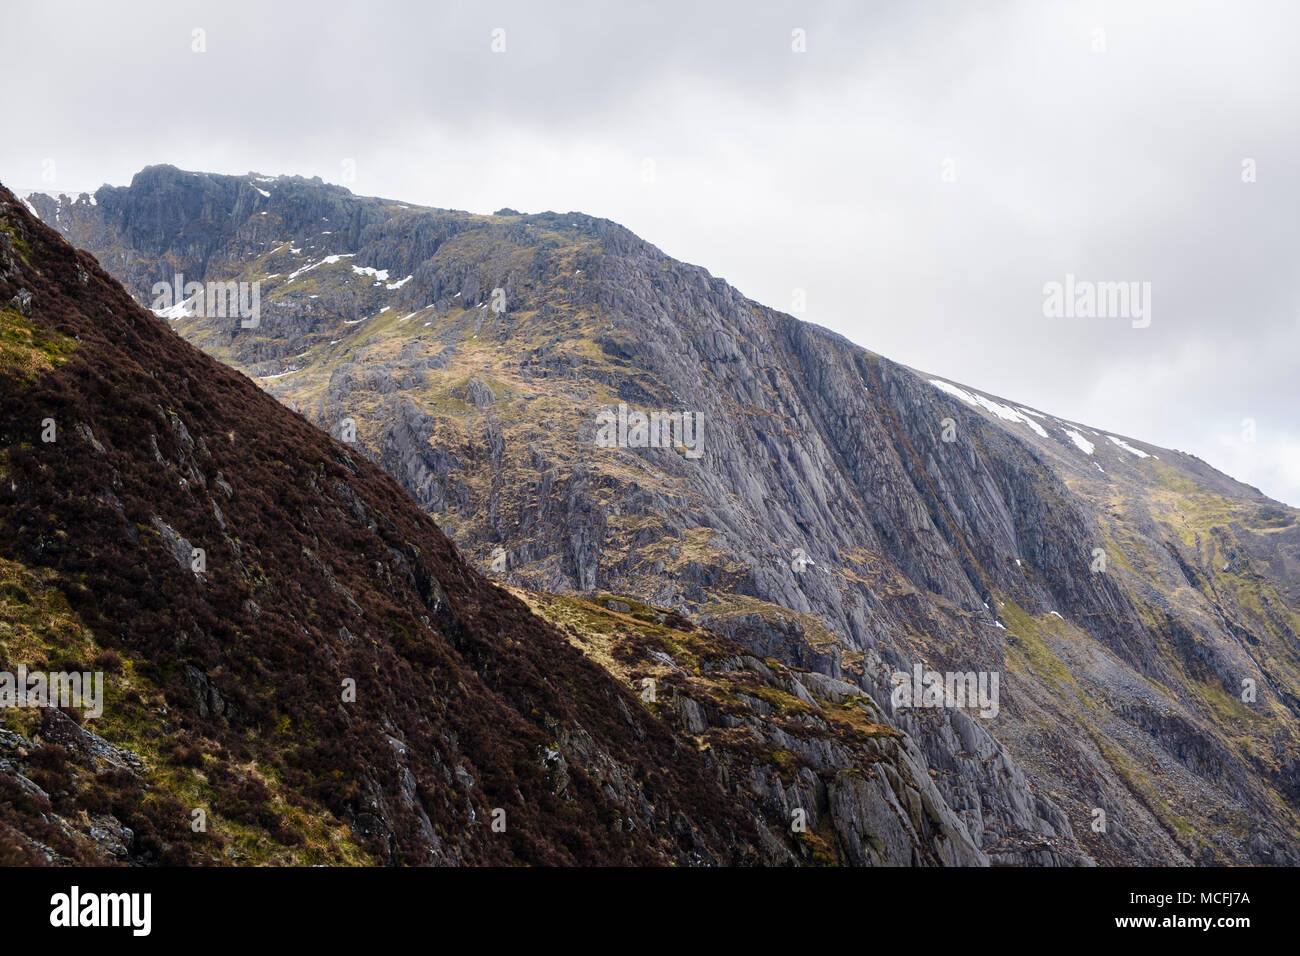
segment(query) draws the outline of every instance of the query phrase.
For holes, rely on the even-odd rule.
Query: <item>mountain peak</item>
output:
[[[358,450],[393,476],[481,571],[530,594],[641,602],[687,617],[753,655],[858,688],[914,749],[946,806],[960,807],[968,838],[991,862],[1278,862],[1293,860],[1300,677],[1291,649],[1300,633],[1300,515],[1190,457],[899,365],[840,336],[753,302],[702,268],[675,261],[617,224],[572,213],[485,217],[335,193],[330,186],[256,190],[215,180],[191,195],[136,184],[57,219],[63,234],[92,250],[141,301],[179,272],[196,281],[260,283],[260,318],[250,327],[231,314],[178,313],[170,327],[334,435],[354,434]],[[893,691],[916,669],[999,678],[997,716],[903,705]],[[1092,830],[1095,808],[1122,822],[1122,839]],[[1252,818],[1249,835],[1214,823],[1225,814]],[[1244,702],[1244,686],[1268,689]]]
[[[437,526],[357,447],[335,441],[233,371],[191,346],[138,304],[85,253],[75,250],[0,188],[0,470],[0,672],[99,675],[97,706],[71,711],[27,707],[0,711],[0,863],[439,863],[446,864],[988,863],[929,779],[918,756],[868,696],[756,658],[726,638],[635,600],[567,601],[497,588],[466,564]],[[786,790],[749,787],[750,775],[789,778],[789,795],[812,812],[815,831],[790,828]],[[880,814],[906,792],[920,794],[914,814]],[[889,778],[863,780],[849,771],[875,762],[891,768]],[[782,727],[796,713],[809,724],[796,743]]]

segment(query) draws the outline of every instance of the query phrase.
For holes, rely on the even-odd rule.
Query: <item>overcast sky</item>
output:
[[[1075,421],[1191,452],[1273,496],[1300,507],[1300,289],[1295,280],[1300,260],[1300,4],[1281,2],[731,3],[516,3],[67,3],[45,0],[5,11],[8,134],[0,141],[0,182],[57,191],[127,183],[138,168],[158,162],[212,172],[316,175],[364,194],[474,211],[580,211],[617,220],[676,258],[702,265],[757,300],[789,312],[804,298],[802,316],[894,359]],[[1149,327],[1124,318],[1045,317],[1044,283],[1081,280],[1151,282]]]

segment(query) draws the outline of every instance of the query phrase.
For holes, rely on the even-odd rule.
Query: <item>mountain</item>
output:
[[[177,864],[988,864],[986,857],[928,775],[922,754],[857,686],[760,658],[723,635],[642,603],[567,599],[506,591],[473,570],[415,502],[382,470],[173,333],[96,264],[0,190],[0,680],[22,674],[103,674],[102,708],[0,707],[0,863]]]
[[[859,689],[918,756],[918,766],[989,862],[1033,864],[1300,863],[1300,515],[1188,455],[1080,424],[902,366],[830,332],[752,302],[703,269],[677,262],[615,223],[576,213],[475,215],[371,198],[301,177],[217,176],[150,166],[127,186],[76,197],[28,196],[32,209],[102,263],[143,304],[157,306],[177,332],[336,436],[349,437],[400,483],[479,568],[516,588],[544,616],[553,601],[636,601],[666,609],[794,673]],[[900,704],[893,689],[916,669],[1000,676],[998,712]],[[178,274],[199,282],[261,282],[257,327],[155,295]],[[671,447],[610,447],[603,410],[690,414],[703,430]]]

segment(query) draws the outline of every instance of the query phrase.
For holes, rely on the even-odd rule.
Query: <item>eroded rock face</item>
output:
[[[244,377],[188,345],[135,303],[86,253],[76,251],[0,188],[0,232],[11,238],[0,302],[19,279],[32,289],[31,315],[7,311],[0,360],[0,434],[5,480],[0,488],[0,620],[4,674],[28,665],[52,672],[96,670],[104,677],[106,714],[63,701],[83,721],[106,715],[102,736],[46,702],[6,703],[0,735],[0,863],[274,863],[718,865],[760,863],[762,846],[755,818],[717,781],[703,755],[619,682],[513,597],[478,574],[388,475],[266,395]],[[190,560],[197,546],[206,550],[201,574]]]
[[[578,215],[476,217],[364,198],[304,180],[277,178],[263,197],[248,177],[200,176],[160,167],[142,172],[129,188],[97,192],[98,205],[33,199],[43,216],[96,254],[140,298],[177,263],[197,278],[262,278],[265,321],[252,332],[196,315],[172,323],[189,340],[250,374],[324,428],[355,418],[360,448],[395,477],[484,571],[500,548],[499,577],[540,591],[626,594],[686,613],[751,650],[856,685],[910,738],[918,766],[992,863],[1247,862],[1296,860],[1300,682],[1293,651],[1300,626],[1300,516],[1188,456],[1105,433],[919,374],[825,331],[754,303],[702,269],[676,262],[614,223]],[[960,710],[892,707],[890,676],[920,663],[939,671],[1000,673],[1001,711],[990,721]],[[701,458],[670,449],[596,446],[596,412],[621,403],[637,411],[698,411],[704,423]],[[854,780],[825,803],[878,817],[883,795]],[[1244,680],[1259,689],[1254,701],[1242,701]]]
[[[912,866],[989,865],[965,823],[945,802],[912,742],[893,728],[874,700],[853,684],[752,656],[733,642],[684,619],[632,600],[564,598],[515,589],[535,611],[561,628],[575,646],[594,657],[612,660],[611,669],[625,682],[642,688],[642,705],[663,718],[702,753],[717,782],[754,820],[762,862],[769,865],[816,864]],[[589,746],[562,734],[559,749],[585,754]],[[644,718],[629,711],[626,718],[637,733]],[[620,786],[617,773],[607,785]]]

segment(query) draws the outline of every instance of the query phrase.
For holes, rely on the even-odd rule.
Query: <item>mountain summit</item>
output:
[[[177,332],[385,468],[476,566],[558,621],[568,600],[596,608],[657,606],[816,686],[871,700],[875,724],[892,728],[981,857],[993,863],[1300,863],[1300,515],[1188,455],[1068,420],[896,364],[839,336],[753,302],[702,269],[675,261],[615,223],[578,214],[474,215],[364,197],[299,177],[208,175],[150,166],[124,188],[103,187],[92,197],[27,197],[33,210],[98,261]],[[256,322],[184,292],[184,282],[259,284]],[[996,706],[972,707],[926,698],[927,675],[966,675],[997,697]]]
[[[856,686],[759,659],[731,640],[640,602],[569,600],[520,593],[557,622],[552,625],[470,567],[416,503],[376,466],[178,337],[104,272],[0,188],[0,682],[17,674],[99,674],[100,708],[52,707],[23,690],[0,711],[0,860],[7,863],[772,864],[800,863],[981,864],[989,862],[927,774],[922,754]]]

